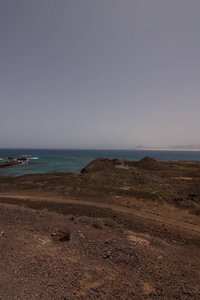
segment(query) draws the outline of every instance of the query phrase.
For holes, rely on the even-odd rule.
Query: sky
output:
[[[199,130],[200,122],[200,0],[48,0],[0,0],[0,148],[44,148],[109,149],[131,149],[138,145],[143,145],[153,147],[175,145],[200,144]]]

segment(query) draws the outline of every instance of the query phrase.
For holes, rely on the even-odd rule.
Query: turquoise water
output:
[[[16,159],[22,157],[26,157],[28,160],[27,164],[5,168],[0,169],[0,175],[14,175],[35,174],[40,173],[63,172],[78,172],[91,161],[96,158],[108,158],[112,159],[115,158],[131,160],[139,160],[146,156],[154,158],[160,161],[170,161],[187,160],[200,161],[200,152],[196,151],[163,151],[141,150],[57,150],[31,149],[0,149],[0,162],[4,162],[10,157]]]

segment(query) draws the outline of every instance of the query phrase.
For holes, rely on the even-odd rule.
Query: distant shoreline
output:
[[[200,149],[181,149],[165,148],[147,148],[143,149],[135,149],[133,150],[140,151],[200,151]]]

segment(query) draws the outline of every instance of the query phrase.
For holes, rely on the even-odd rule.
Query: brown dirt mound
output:
[[[165,167],[162,163],[157,161],[154,159],[150,157],[146,157],[142,159],[136,164],[137,166],[137,167],[148,170],[161,170],[165,169]]]
[[[85,167],[81,170],[81,173],[86,173],[97,172],[106,170],[110,170],[114,168],[116,163],[116,161],[114,160],[99,158],[97,158],[91,162]]]
[[[90,177],[93,182],[97,182],[102,185],[123,186],[129,184],[141,184],[146,183],[147,180],[145,175],[141,174],[142,173],[136,170],[130,170],[125,167],[123,167],[123,165],[122,161],[115,159],[112,160],[108,159],[98,158],[89,163],[86,167],[81,170],[81,174],[86,174]],[[124,168],[119,168],[119,166],[121,166]]]

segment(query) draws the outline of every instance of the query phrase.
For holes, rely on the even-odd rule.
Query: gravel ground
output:
[[[0,256],[0,296],[1,300],[16,299],[98,299],[190,299],[200,299],[199,273],[200,268],[199,247],[192,241],[184,240],[183,231],[181,241],[157,237],[145,233],[141,233],[130,230],[102,218],[84,218],[64,215],[44,210],[39,211],[21,206],[6,204],[0,204],[0,211]]]

